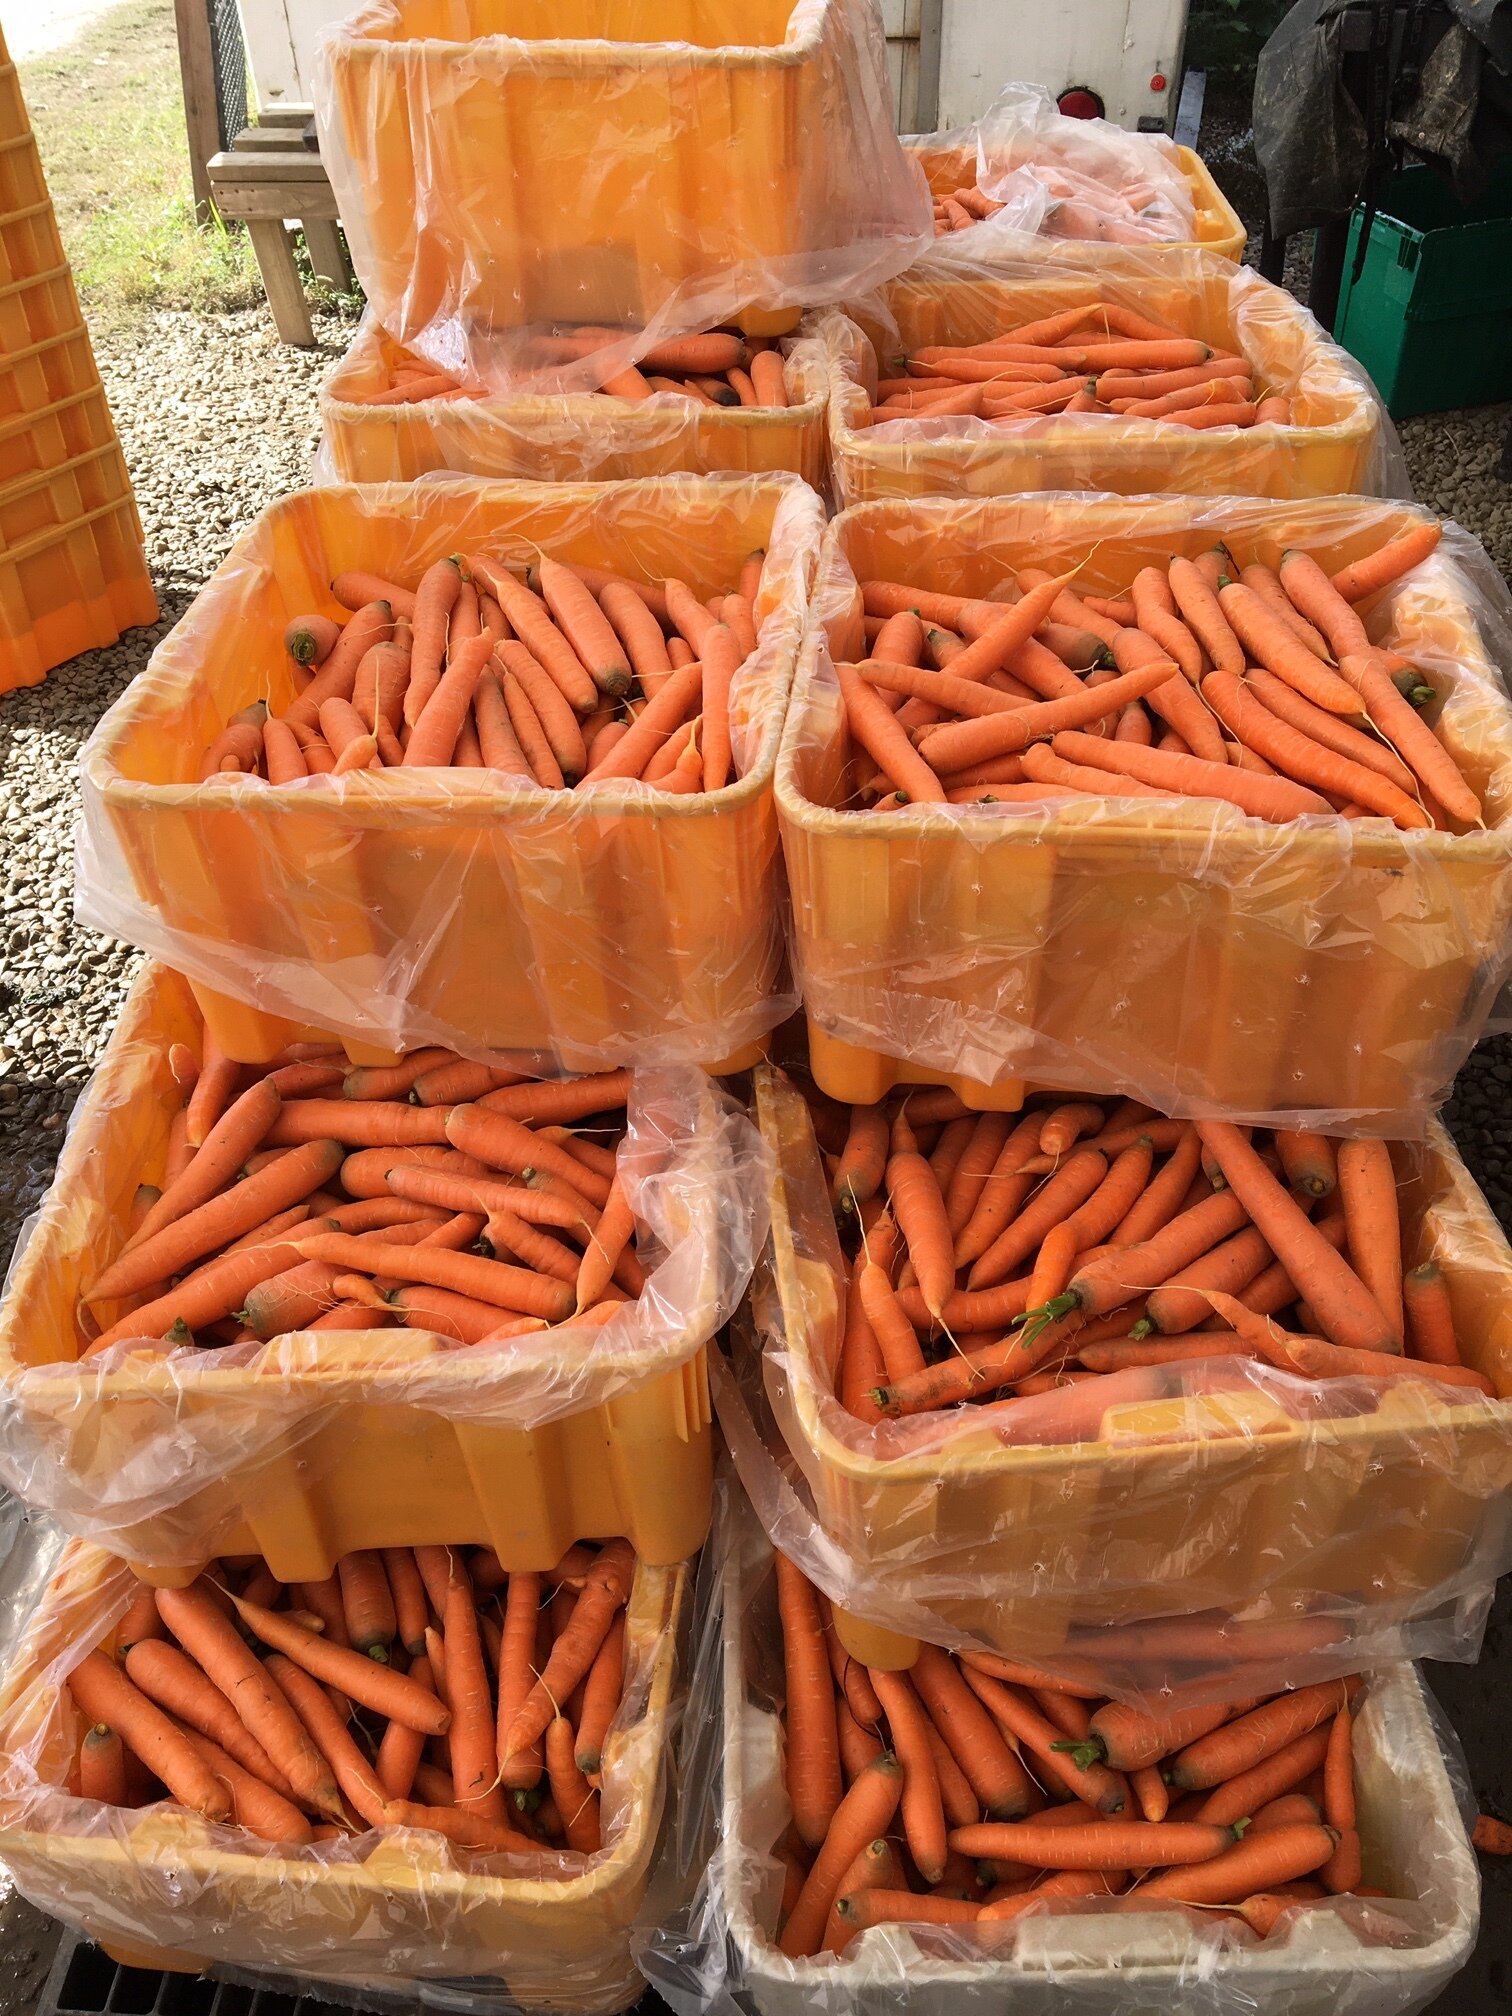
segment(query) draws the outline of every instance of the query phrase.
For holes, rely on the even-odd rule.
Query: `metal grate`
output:
[[[247,63],[237,8],[237,0],[205,0],[208,14],[213,58],[219,143],[222,150],[229,149],[235,138],[248,124]]]

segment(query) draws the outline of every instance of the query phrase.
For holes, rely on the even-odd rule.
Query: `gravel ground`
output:
[[[74,772],[80,745],[101,715],[142,667],[245,525],[271,501],[306,482],[318,432],[315,401],[318,382],[350,338],[350,325],[318,317],[321,347],[303,352],[277,343],[265,308],[214,317],[162,312],[99,340],[97,355],[134,484],[162,618],[155,627],[129,632],[116,646],[82,655],[35,687],[0,697],[0,817],[11,840],[0,905],[0,1254],[9,1255],[17,1227],[44,1190],[72,1104],[102,1046],[137,961],[135,954],[73,922],[71,851],[77,800]]]

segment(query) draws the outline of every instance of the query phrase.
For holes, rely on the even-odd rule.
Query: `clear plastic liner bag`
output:
[[[723,1726],[722,1768],[679,1813],[676,1846],[697,1886],[691,1906],[637,1936],[639,1967],[677,2016],[837,2016],[902,2009],[924,2016],[1008,2011],[1013,2016],[1142,2016],[1156,2008],[1213,2016],[1407,2016],[1426,2007],[1470,1957],[1479,1924],[1479,1874],[1465,1834],[1463,1761],[1417,1671],[1406,1664],[1376,1667],[1355,1704],[1354,1759],[1366,1879],[1389,1893],[1386,1898],[1332,1897],[1296,1909],[1262,1942],[1231,1915],[1181,1908],[1135,1913],[1080,1901],[1046,1905],[1009,1923],[963,1927],[885,1925],[863,1932],[843,1953],[793,1961],[780,1954],[775,1938],[785,1871],[775,1851],[791,1817],[783,1771],[783,1658],[770,1547],[745,1505],[724,1498],[709,1551],[721,1549],[722,1599],[712,1620],[701,1621],[691,1689]]]
[[[1412,496],[1397,435],[1367,374],[1288,292],[1210,252],[1180,247],[1058,247],[1039,239],[987,245],[964,233],[938,241],[926,260],[870,297],[851,296],[824,329],[831,359],[831,479],[841,505],[898,495],[1003,494],[1028,490],[1292,497],[1347,494]],[[870,418],[877,378],[895,375],[900,359],[925,346],[980,344],[1026,323],[1095,301],[1121,307],[1251,360],[1256,400],[1275,394],[1291,400],[1290,420],[1192,430],[1168,420],[1082,411],[991,420],[973,416]]]
[[[448,1984],[434,2007],[539,2009],[571,2016],[607,2016],[632,2005],[639,1991],[630,1934],[643,1912],[665,1792],[686,1569],[638,1569],[627,1613],[625,1690],[605,1750],[602,1808],[604,1847],[589,1859],[544,1851],[527,1856],[456,1856],[440,1835],[392,1827],[301,1847],[265,1843],[242,1828],[209,1823],[167,1799],[144,1809],[113,1808],[78,1796],[77,1747],[84,1724],[60,1684],[87,1651],[108,1642],[136,1587],[129,1568],[81,1541],[63,1544],[43,1530],[7,1576],[5,1664],[0,1683],[0,1859],[31,1902],[142,1966],[158,1958],[290,1974],[362,2006],[364,1990],[391,1994],[405,1980]]]
[[[792,904],[792,951],[811,1028],[847,1059],[854,1089],[815,1056],[821,1085],[836,1097],[875,1099],[869,1073],[891,1059],[994,1090],[990,1103],[1011,1105],[1023,1083],[1134,1096],[1160,1112],[1395,1137],[1418,1136],[1483,1031],[1512,959],[1512,602],[1474,539],[1449,522],[1436,552],[1360,609],[1370,635],[1422,666],[1440,695],[1425,711],[1484,807],[1481,829],[1400,831],[1384,820],[1312,815],[1272,825],[1216,801],[1100,798],[851,811],[846,731],[832,661],[864,657],[858,581],[886,578],[950,593],[988,596],[1020,567],[1079,568],[1079,593],[1126,593],[1137,569],[1226,542],[1240,566],[1301,548],[1333,572],[1423,519],[1416,509],[1358,498],[1268,501],[1047,496],[875,503],[839,515],[827,529],[810,631],[785,729],[776,790]]]
[[[206,1350],[122,1341],[79,1363],[78,1297],[120,1244],[137,1184],[158,1176],[178,1095],[166,1061],[170,1044],[202,1041],[190,994],[178,976],[150,966],[135,986],[102,1062],[74,1111],[53,1187],[21,1235],[0,1308],[0,1478],[28,1503],[155,1572],[187,1571],[211,1552],[273,1551],[272,1535],[307,1558],[389,1540],[352,1537],[333,1506],[364,1504],[369,1523],[403,1521],[406,1492],[416,1492],[414,1518],[432,1526],[458,1501],[485,1530],[405,1534],[405,1539],[495,1539],[502,1554],[531,1544],[532,1518],[544,1522],[543,1561],[506,1560],[507,1567],[548,1566],[583,1529],[565,1530],[597,1484],[618,1478],[622,1503],[675,1539],[654,1558],[676,1560],[697,1548],[708,1513],[707,1399],[701,1399],[703,1350],[740,1301],[766,1232],[770,1156],[745,1111],[699,1071],[650,1070],[635,1077],[618,1165],[639,1226],[647,1286],[601,1327],[571,1323],[463,1349],[426,1330],[306,1331]],[[646,1557],[654,1543],[627,1523],[625,1530]],[[570,1438],[582,1417],[586,1449]]]
[[[1177,148],[1164,134],[1131,133],[1103,119],[1073,119],[1060,113],[1051,94],[1037,83],[1006,83],[988,110],[969,127],[905,140],[905,146],[919,158],[937,199],[971,183],[1000,209],[988,219],[994,239],[1006,232],[1091,244],[1193,243],[1198,239],[1198,206]],[[961,180],[948,181],[960,161]]]
[[[1311,1683],[1404,1656],[1475,1660],[1495,1579],[1512,1565],[1512,1404],[1416,1379],[1308,1381],[1247,1359],[1219,1357],[1118,1374],[982,1411],[972,1407],[865,1424],[840,1406],[833,1379],[844,1322],[845,1278],[823,1171],[802,1097],[779,1071],[758,1073],[758,1121],[777,1162],[771,1233],[729,1363],[710,1361],[716,1408],[740,1477],[768,1534],[846,1614],[841,1633],[859,1657],[868,1633],[996,1652],[1072,1676],[1092,1668],[1117,1698],[1174,1705]],[[1442,1131],[1396,1153],[1409,1265],[1432,1256],[1448,1284],[1464,1359],[1512,1394],[1512,1325],[1504,1308],[1509,1246]]]
[[[909,264],[931,236],[929,191],[894,134],[882,18],[866,0],[617,0],[608,8],[572,0],[373,0],[320,39],[314,92],[323,148],[364,292],[387,330],[441,368],[502,390],[589,391],[659,342],[739,319],[753,335],[791,330],[799,310],[871,288]],[[588,328],[618,338],[589,356],[552,333]]]
[[[80,917],[155,954],[194,982],[213,1021],[217,998],[390,1052],[434,1043],[542,1076],[626,1064],[742,1068],[794,1004],[785,965],[772,776],[822,523],[820,500],[793,475],[684,477],[604,485],[496,483],[440,476],[421,484],[309,490],[280,500],[247,530],[125,696],[104,716],[83,753],[75,896]],[[736,780],[719,792],[673,797],[637,780],[554,792],[480,769],[357,772],[274,788],[250,775],[197,782],[203,752],[231,715],[259,698],[281,713],[294,695],[282,634],[291,618],[313,611],[344,617],[328,583],[342,569],[361,568],[412,587],[430,561],[461,550],[524,565],[545,554],[647,580],[679,575],[702,597],[734,588],[742,561],[757,547],[767,552],[756,608],[758,644],[731,686]],[[230,1056],[270,1055],[297,1031],[285,1028],[251,1051],[241,1028],[215,1029]]]
[[[348,351],[323,382],[318,399],[323,436],[313,475],[316,483],[409,481],[432,471],[446,470],[486,477],[559,482],[613,481],[684,472],[698,474],[792,471],[817,490],[823,478],[829,369],[811,316],[783,343],[788,407],[722,407],[664,391],[637,402],[590,392],[455,393],[415,401],[370,403],[391,384],[391,367],[406,352],[368,310]]]

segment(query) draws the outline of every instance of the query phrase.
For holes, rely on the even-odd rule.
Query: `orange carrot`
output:
[[[1165,1899],[1195,1904],[1222,1904],[1242,1899],[1273,1884],[1309,1874],[1323,1865],[1333,1852],[1335,1837],[1327,1827],[1302,1825],[1276,1829],[1240,1843],[1208,1862],[1170,1870],[1147,1881],[1126,1901],[1129,1908],[1138,1909],[1150,1900]]]
[[[1022,1863],[1038,1868],[1122,1871],[1132,1868],[1208,1862],[1234,1846],[1235,1836],[1231,1827],[1200,1823],[1093,1820],[1082,1826],[1047,1826],[1033,1818],[1008,1825],[984,1824],[952,1830],[950,1845],[969,1856]]]
[[[615,1613],[626,1606],[636,1559],[628,1542],[616,1539],[605,1546],[595,1559],[575,1603],[569,1624],[556,1638],[548,1660],[510,1725],[504,1747],[505,1760],[541,1737],[558,1706],[588,1674]]]
[[[1084,687],[1077,695],[1020,706],[1010,713],[943,725],[927,730],[920,744],[920,753],[929,765],[943,774],[984,759],[1024,751],[1031,742],[1120,712],[1126,704],[1153,692],[1167,680],[1181,676],[1174,662],[1163,658],[1114,678],[1096,690]]]
[[[1087,1202],[1103,1181],[1109,1168],[1105,1157],[1097,1150],[1083,1145],[1067,1158],[1059,1170],[973,1264],[967,1278],[971,1289],[988,1288],[1003,1280],[1036,1249],[1049,1229]]]
[[[1327,1335],[1337,1343],[1358,1349],[1401,1352],[1401,1337],[1360,1278],[1306,1217],[1237,1128],[1222,1122],[1198,1122],[1198,1131],[1206,1147],[1216,1156],[1226,1180],[1273,1252],[1296,1281],[1305,1282],[1309,1301]]]
[[[183,1805],[211,1820],[224,1820],[230,1816],[230,1800],[181,1731],[103,1654],[96,1651],[88,1653],[68,1677],[69,1691],[78,1709],[91,1723],[111,1729]]]
[[[1131,1772],[1155,1763],[1220,1726],[1228,1715],[1226,1706],[1205,1706],[1154,1716],[1121,1703],[1108,1703],[1091,1716],[1089,1733],[1095,1744],[1089,1757],[1080,1750],[1072,1752],[1081,1761],[1103,1761],[1118,1771]]]
[[[1028,1812],[1032,1785],[1014,1751],[1005,1744],[992,1719],[948,1655],[933,1646],[921,1645],[915,1664],[908,1670],[910,1679],[945,1744],[967,1778],[979,1803],[992,1818],[1011,1819]]]
[[[780,1950],[790,1958],[799,1958],[818,1950],[829,1914],[847,1869],[867,1844],[887,1832],[902,1797],[904,1773],[896,1758],[884,1752],[865,1768],[837,1806],[779,1940]]]
[[[1393,1336],[1400,1341],[1404,1334],[1401,1227],[1397,1199],[1396,1178],[1388,1145],[1381,1140],[1365,1139],[1341,1142],[1337,1159],[1338,1187],[1344,1208],[1349,1261],[1386,1319]]]
[[[143,1640],[133,1646],[126,1656],[126,1671],[134,1685],[180,1722],[214,1742],[243,1768],[285,1797],[293,1797],[287,1780],[242,1721],[233,1705],[196,1663],[175,1645],[161,1640]]]
[[[937,1883],[943,1876],[947,1851],[946,1827],[939,1779],[929,1745],[927,1720],[918,1698],[905,1675],[869,1667],[868,1676],[885,1713],[894,1750],[905,1776],[900,1810],[909,1853],[926,1883]]]
[[[115,1807],[127,1805],[126,1756],[121,1737],[104,1723],[91,1727],[84,1736],[79,1755],[79,1797]]]
[[[1390,540],[1371,554],[1340,570],[1331,577],[1330,585],[1347,603],[1359,602],[1399,578],[1435,551],[1441,537],[1441,527],[1436,521],[1417,525]]]
[[[272,1653],[267,1662],[268,1675],[288,1703],[312,1744],[327,1762],[345,1798],[370,1827],[384,1824],[386,1796],[377,1774],[349,1732],[346,1722],[326,1691],[311,1675],[282,1654]]]
[[[798,1835],[811,1849],[821,1847],[842,1799],[833,1688],[815,1591],[801,1572],[779,1550],[775,1557],[786,1672],[787,1785]]]
[[[1454,1317],[1447,1286],[1437,1263],[1428,1261],[1408,1272],[1403,1283],[1403,1300],[1409,1340],[1414,1356],[1420,1360],[1447,1366],[1460,1366],[1462,1362],[1455,1336]]]
[[[382,1560],[373,1551],[358,1551],[339,1558],[337,1568],[349,1644],[368,1657],[385,1662],[397,1629],[395,1607]]]
[[[546,1760],[554,1800],[562,1818],[568,1850],[584,1854],[596,1854],[601,1845],[598,1795],[578,1767],[573,1754],[573,1731],[570,1723],[560,1715],[552,1720],[546,1732]]]
[[[235,1597],[231,1599],[238,1616],[259,1640],[278,1651],[315,1678],[350,1695],[353,1700],[381,1714],[436,1736],[447,1733],[451,1716],[432,1693],[352,1649],[329,1643],[284,1615]]]
[[[1481,1852],[1502,1856],[1512,1854],[1512,1825],[1485,1814],[1478,1814],[1472,1830],[1472,1845]]]
[[[1423,721],[1373,657],[1347,655],[1339,661],[1342,675],[1363,699],[1372,723],[1396,752],[1411,767],[1426,788],[1453,818],[1471,826],[1481,819],[1480,802],[1459,771],[1455,761],[1427,723]]]
[[[203,1583],[188,1588],[159,1590],[159,1611],[179,1642],[229,1700],[244,1724],[301,1803],[338,1819],[341,1813],[340,1800],[328,1767],[276,1684],[247,1646]]]
[[[1062,1735],[1018,1689],[988,1675],[977,1662],[964,1667],[967,1682],[1011,1739],[1030,1751],[1077,1798],[1084,1798],[1102,1814],[1125,1813],[1130,1805],[1126,1780],[1100,1763],[1084,1767],[1058,1749]]]
[[[1168,1782],[1182,1790],[1206,1789],[1238,1775],[1331,1718],[1347,1700],[1352,1683],[1334,1681],[1306,1687],[1281,1695],[1185,1747],[1173,1758],[1165,1773]]]
[[[1292,1188],[1318,1199],[1330,1195],[1337,1187],[1338,1173],[1334,1145],[1326,1136],[1314,1132],[1277,1130],[1273,1137],[1288,1182]]]
[[[444,1683],[450,1718],[447,1741],[456,1804],[498,1825],[504,1824],[504,1797],[498,1781],[492,1694],[483,1655],[478,1621],[471,1586],[457,1556],[452,1554],[443,1622],[446,1657]]]

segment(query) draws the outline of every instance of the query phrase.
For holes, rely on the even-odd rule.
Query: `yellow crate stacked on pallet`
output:
[[[125,628],[155,622],[159,610],[147,573],[140,526],[124,462],[81,313],[13,63],[0,31],[0,690],[38,683],[52,667],[85,650],[113,643]]]

